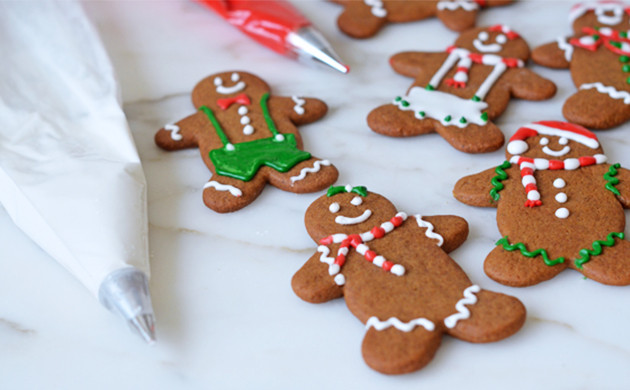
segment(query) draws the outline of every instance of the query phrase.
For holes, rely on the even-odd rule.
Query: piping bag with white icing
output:
[[[148,228],[145,177],[135,145],[120,105],[118,88],[111,63],[97,34],[76,1],[38,1],[36,5],[29,2],[0,2],[0,45],[4,53],[0,79],[0,200],[15,223],[42,248],[70,272],[110,310],[122,316],[147,343],[154,343],[154,317],[148,287]]]

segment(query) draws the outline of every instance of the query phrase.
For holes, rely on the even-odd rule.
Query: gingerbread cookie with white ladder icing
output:
[[[409,215],[397,211],[394,205],[385,198],[362,187],[330,187],[327,194],[317,199],[306,211],[305,222],[308,233],[319,245],[317,251],[293,277],[292,286],[296,294],[305,301],[315,303],[326,302],[343,296],[349,309],[367,328],[361,349],[366,363],[375,370],[388,374],[399,374],[417,370],[429,363],[439,346],[443,333],[466,341],[478,343],[495,341],[509,336],[519,330],[525,320],[526,312],[520,301],[513,297],[484,290],[472,283],[465,273],[448,254],[464,242],[468,233],[468,225],[464,219],[454,216],[433,216]]]
[[[212,173],[212,179],[204,186],[203,199],[208,207],[218,212],[233,212],[246,206],[257,198],[267,183],[283,190],[298,193],[315,192],[326,188],[336,181],[339,171],[327,160],[321,160],[303,150],[301,138],[296,126],[316,121],[326,113],[327,107],[323,101],[311,98],[270,96],[270,87],[257,76],[244,72],[231,71],[212,75],[199,82],[192,92],[193,105],[198,109],[196,113],[173,124],[168,124],[156,133],[155,141],[158,146],[169,151],[198,147],[204,162]]]
[[[475,28],[462,33],[455,43],[444,52],[435,53],[421,52],[405,52],[394,55],[389,62],[396,72],[416,79],[405,95],[396,97],[392,103],[381,106],[371,111],[367,118],[368,126],[377,133],[394,137],[406,137],[436,132],[458,150],[469,153],[483,153],[498,149],[505,142],[501,130],[491,121],[505,110],[510,99],[514,97],[529,100],[544,100],[552,97],[557,90],[554,83],[524,67],[530,55],[528,44],[515,32],[505,25],[496,25],[485,28]]]
[[[570,37],[560,37],[554,42],[540,46],[533,51],[532,58],[538,64],[552,68],[563,69],[570,69],[572,80],[579,90],[567,99],[563,107],[563,115],[568,120],[586,127],[599,130],[612,128],[630,120],[630,41],[628,34],[630,27],[630,5],[617,1],[602,1],[581,3],[574,6],[569,13],[569,19],[572,24],[574,35]]]

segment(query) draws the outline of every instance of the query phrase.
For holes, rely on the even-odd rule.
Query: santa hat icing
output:
[[[598,21],[603,24],[614,25],[620,23],[620,19],[625,11],[626,13],[630,14],[630,7],[620,1],[612,0],[608,0],[606,1],[593,1],[576,4],[571,10],[569,14],[569,19],[571,23],[589,11],[595,11],[598,17]],[[614,15],[606,15],[605,12],[612,12]]]
[[[595,134],[583,127],[578,125],[565,122],[553,121],[539,121],[522,127],[511,137],[507,146],[507,151],[513,155],[519,155],[527,151],[529,147],[525,140],[530,137],[536,136],[540,134],[545,135],[563,137],[573,141],[578,142],[593,149],[599,148],[599,143]]]

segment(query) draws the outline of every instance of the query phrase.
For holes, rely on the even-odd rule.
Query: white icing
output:
[[[458,321],[470,318],[470,312],[465,305],[471,305],[477,303],[477,298],[474,294],[479,292],[482,289],[477,285],[472,285],[465,289],[463,293],[464,297],[457,302],[455,306],[457,313],[454,314],[447,317],[444,321],[445,326],[450,329],[454,328]]]
[[[351,225],[361,223],[369,219],[372,214],[372,210],[366,209],[360,216],[356,217],[353,218],[340,215],[335,218],[335,222],[338,224],[343,225]]]
[[[541,138],[539,143],[542,145],[548,145],[549,141],[549,139],[545,137]]]
[[[234,145],[230,143],[229,143],[225,145],[225,150],[230,151],[234,151],[235,149]]]
[[[220,86],[222,84],[222,80],[219,76],[215,77],[213,81],[215,86]]]
[[[248,114],[249,111],[247,107],[243,105],[238,108],[238,114],[242,116]]]
[[[484,44],[481,40],[477,39],[476,38],[473,42],[474,47],[479,51],[485,53],[496,53],[501,51],[502,47],[502,45],[498,43],[486,44]]]
[[[223,80],[218,76],[214,78],[214,83],[216,87],[216,92],[225,95],[230,94],[241,91],[247,87],[244,81],[240,81],[232,86],[228,87],[223,86]],[[234,80],[234,76],[239,74],[233,73],[231,77],[233,81],[237,81],[239,79]]]
[[[434,232],[434,227],[430,222],[423,220],[421,214],[414,215],[415,216],[418,226],[422,228],[426,228],[425,236],[431,239],[434,239],[439,240],[438,241],[437,245],[441,247],[443,245],[444,241],[443,237],[440,235]]]
[[[555,195],[555,200],[559,203],[566,203],[568,199],[566,193],[561,192]]]
[[[567,145],[569,141],[568,138],[564,137],[561,137],[558,142],[559,142],[559,144],[563,145]]]
[[[240,122],[242,125],[246,125],[250,123],[251,121],[249,117],[247,116],[243,116],[240,118]]]
[[[396,264],[391,267],[390,272],[398,276],[403,276],[405,273],[405,269],[402,265]]]
[[[562,179],[560,178],[558,178],[554,180],[553,185],[556,188],[560,189],[565,187],[566,186],[566,182]]]
[[[176,125],[172,124],[168,124],[164,126],[164,129],[168,131],[172,131],[170,135],[173,140],[178,141],[182,141],[183,137],[180,133],[180,127]]]
[[[594,1],[585,2],[575,5],[569,13],[569,21],[572,23],[578,18],[585,14],[588,11],[594,11],[599,22],[603,24],[614,25],[621,23],[624,11],[624,6],[622,3],[614,2],[607,3]],[[612,12],[612,15],[608,15],[607,12]]]
[[[545,154],[556,157],[563,156],[569,153],[571,149],[570,146],[566,146],[562,148],[563,149],[557,151],[552,149],[547,146],[543,146],[542,150]]]
[[[540,194],[538,191],[534,190],[527,192],[527,199],[533,201],[540,200]]]
[[[432,91],[419,87],[412,87],[404,98],[410,105],[404,108],[400,102],[394,102],[402,111],[413,111],[416,118],[422,119],[427,117],[438,120],[444,125],[456,126],[460,128],[464,128],[470,123],[476,124],[482,126],[488,123],[481,118],[483,111],[488,107],[487,103],[481,101],[477,102],[469,99],[464,99],[448,93],[436,90]],[[466,118],[466,123],[460,123],[460,118]],[[451,117],[450,121],[446,121],[447,116]],[[424,116],[420,116],[419,112],[424,112]]]
[[[502,62],[498,62],[494,67],[492,71],[480,86],[474,95],[478,96],[482,101],[494,84],[498,79],[505,71],[507,69],[507,65]],[[522,61],[519,60],[519,67],[522,67]]]
[[[478,39],[484,42],[489,39],[489,35],[488,32],[484,31],[481,31],[478,35]]]
[[[305,100],[300,98],[296,96],[292,96],[292,99],[295,104],[293,108],[294,111],[299,115],[303,115],[305,112],[304,106],[305,102]]]
[[[529,184],[535,184],[536,182],[536,180],[533,175],[527,175],[522,177],[522,184],[524,187],[528,185]]]
[[[334,280],[337,285],[345,285],[345,277],[339,272],[339,268],[337,264],[334,264],[335,258],[329,257],[330,251],[328,247],[323,245],[319,245],[316,251],[321,252],[320,261],[329,265],[329,273],[332,277],[332,275],[336,275]]]
[[[502,45],[506,43],[507,43],[508,39],[507,38],[504,34],[499,34],[495,39],[496,42]]]
[[[308,173],[315,173],[320,171],[322,165],[323,166],[329,166],[332,164],[327,160],[317,160],[316,162],[315,160],[313,167],[308,167],[302,168],[299,175],[293,176],[290,179],[292,184],[296,182],[304,179]]]
[[[363,202],[362,198],[359,196],[357,196],[353,198],[350,203],[355,206],[358,206],[362,204]]]
[[[508,153],[509,153],[513,155],[519,155],[523,153],[528,150],[528,145],[525,141],[521,140],[516,140],[508,143],[507,149]]]
[[[237,73],[235,72],[231,74],[231,80],[234,82],[238,82],[240,79],[240,75]]]
[[[345,191],[349,193],[351,192],[353,187],[349,184],[345,186]]]
[[[382,1],[380,0],[364,0],[365,4],[371,7],[371,13],[375,16],[379,18],[383,18],[387,16],[387,12]]]
[[[425,318],[420,318],[414,319],[408,322],[401,322],[397,317],[392,317],[385,321],[381,321],[375,316],[370,317],[366,323],[366,329],[373,327],[378,331],[381,331],[393,326],[397,329],[404,332],[411,332],[415,327],[420,326],[424,327],[428,331],[433,331],[435,327],[434,323],[429,320]]]
[[[283,141],[285,139],[283,135],[282,134],[278,134],[274,136],[274,139],[277,141]]]
[[[582,84],[579,89],[582,90],[586,90],[595,88],[599,93],[610,95],[609,96],[614,99],[623,99],[624,104],[630,105],[630,93],[624,91],[620,91],[611,86],[606,86],[599,82],[592,83]]]
[[[340,208],[340,207],[339,203],[336,202],[332,202],[329,207],[329,211],[332,213],[336,213],[339,212]]]
[[[243,133],[246,135],[250,135],[254,133],[254,129],[253,126],[249,125],[244,126],[243,129]]]
[[[603,24],[612,25],[616,25],[622,22],[623,16],[623,9],[617,5],[616,7],[606,8],[602,7],[598,7],[595,9],[595,13],[599,22]],[[608,14],[609,11],[612,11],[612,15]]]
[[[222,184],[215,181],[210,181],[204,185],[203,189],[209,188],[213,188],[218,191],[227,191],[232,195],[236,197],[238,197],[242,196],[242,191],[239,189],[231,185]]]
[[[523,127],[534,130],[540,134],[560,137],[564,137],[577,142],[594,149],[599,147],[599,144],[597,140],[580,134],[535,123],[531,123]]]
[[[549,168],[549,160],[542,158],[538,158],[534,159],[534,168],[538,170],[545,170]]]
[[[601,164],[607,161],[607,156],[606,156],[602,154],[597,154],[593,156],[595,159],[597,164]]]
[[[580,163],[578,159],[574,158],[569,158],[564,160],[564,169],[567,170],[574,170],[580,167]]]
[[[433,76],[429,82],[432,87],[436,88],[449,70],[462,58],[468,57],[469,51],[464,49],[456,48],[449,53],[449,55],[438,70]]]
[[[566,62],[571,62],[573,52],[574,48],[573,45],[569,44],[566,39],[565,37],[558,37],[557,40],[557,44],[559,48],[559,49],[563,50]]]
[[[437,4],[437,9],[442,10],[446,9],[450,11],[453,11],[459,8],[465,9],[463,10],[468,11],[478,10],[479,6],[476,2],[469,0],[456,0],[452,1],[439,1]]]
[[[555,215],[557,217],[561,219],[567,219],[570,214],[568,209],[563,207],[556,210]]]

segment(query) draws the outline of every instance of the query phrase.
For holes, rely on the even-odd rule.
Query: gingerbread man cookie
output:
[[[310,123],[322,117],[327,112],[327,106],[321,100],[310,98],[270,96],[270,87],[262,80],[253,74],[238,71],[221,73],[209,76],[197,84],[192,93],[193,104],[199,111],[173,124],[169,124],[157,132],[155,139],[157,145],[168,151],[198,147],[204,162],[212,173],[212,179],[204,186],[203,199],[208,207],[218,212],[229,212],[238,210],[248,205],[258,197],[267,182],[283,190],[299,193],[320,191],[335,182],[339,172],[329,161],[316,158],[302,149],[302,141],[296,125]]]
[[[468,233],[468,225],[464,219],[454,216],[411,216],[397,211],[394,205],[385,198],[362,187],[330,187],[327,194],[317,199],[306,211],[305,222],[308,233],[319,245],[317,251],[293,277],[292,286],[296,294],[305,301],[316,303],[326,302],[344,296],[349,309],[366,327],[367,331],[363,341],[362,352],[366,363],[375,370],[388,374],[399,374],[417,370],[428,364],[437,350],[444,333],[463,340],[477,343],[497,341],[515,333],[524,323],[526,312],[520,301],[510,296],[484,290],[472,283],[462,269],[448,254],[464,242]]]
[[[458,180],[453,193],[458,200],[469,205],[481,207],[497,207],[497,222],[502,238],[496,243],[497,247],[486,258],[484,268],[487,275],[498,282],[510,286],[529,286],[552,278],[566,268],[573,268],[592,280],[609,285],[630,285],[630,242],[624,240],[625,216],[623,209],[630,207],[630,172],[616,164],[609,164],[595,135],[583,127],[565,122],[541,121],[520,128],[509,141],[506,154],[508,160],[499,166]]]
[[[563,115],[569,121],[594,129],[609,129],[630,120],[630,40],[627,33],[630,28],[630,4],[614,1],[577,3],[572,9],[569,16],[575,34],[569,38],[560,37],[556,41],[536,48],[532,54],[532,59],[538,64],[553,68],[570,68],[572,79],[579,91],[567,99],[563,107]]]
[[[462,31],[475,25],[477,14],[481,8],[498,6],[510,4],[513,0],[425,0],[421,1],[413,0],[331,0],[346,7],[339,17],[337,22],[341,31],[354,38],[367,38],[373,36],[387,23],[400,23],[416,21],[436,16],[451,30]]]
[[[496,150],[504,143],[503,133],[492,121],[505,110],[511,97],[529,100],[541,100],[551,98],[556,92],[555,84],[524,67],[529,57],[529,48],[526,42],[515,32],[503,25],[471,29],[461,34],[455,43],[444,52],[435,53],[421,52],[405,52],[394,55],[389,62],[396,72],[416,79],[405,95],[396,97],[393,103],[378,107],[369,114],[367,121],[370,128],[377,133],[395,137],[404,137],[436,132],[457,149],[469,153],[481,153]]]

